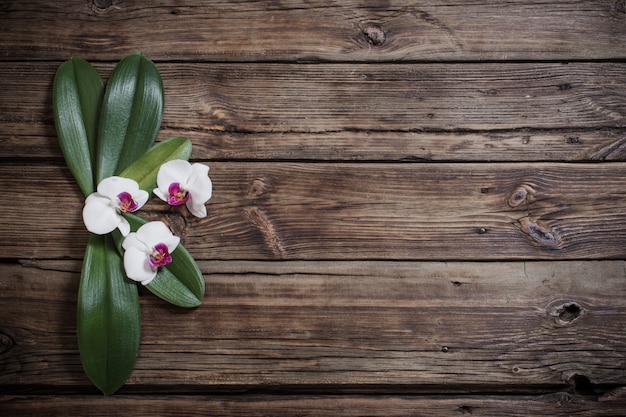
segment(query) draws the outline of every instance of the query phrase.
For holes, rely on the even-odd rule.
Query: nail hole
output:
[[[447,353],[449,352],[449,348],[446,346],[442,346],[441,350],[443,353]]]

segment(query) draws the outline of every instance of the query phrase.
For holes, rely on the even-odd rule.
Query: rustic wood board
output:
[[[166,92],[166,109],[161,137],[184,136],[194,140],[194,158],[228,159],[387,160],[415,161],[424,160],[489,161],[624,160],[626,153],[626,134],[622,128],[626,123],[626,63],[524,63],[385,65],[342,64],[310,65],[276,64],[160,64]],[[60,153],[53,129],[50,108],[52,79],[59,63],[20,63],[0,63],[0,88],[4,93],[0,105],[0,157],[58,157]],[[111,72],[111,65],[96,65],[105,80]],[[25,85],[33,94],[21,94]]]
[[[449,164],[253,163],[224,162],[210,164],[215,196],[208,205],[209,216],[199,221],[183,209],[172,209],[158,200],[152,201],[144,212],[147,218],[161,218],[182,237],[185,245],[199,259],[334,259],[338,260],[369,259],[410,260],[597,259],[622,258],[626,255],[626,195],[624,189],[626,167],[623,163],[601,164]],[[31,258],[81,257],[88,237],[81,219],[83,200],[64,166],[4,165],[0,167],[0,188],[23,190],[12,198],[11,204],[0,205],[0,234],[14,238],[0,243],[4,256],[12,259]],[[56,210],[49,211],[49,198],[54,199]],[[32,198],[43,191],[48,199]]]
[[[40,59],[56,59],[60,56],[84,55],[90,59],[118,60],[120,56],[140,50],[159,60],[268,61],[313,61],[484,60],[607,59],[624,58],[626,50],[625,6],[623,0],[537,1],[470,1],[458,2],[389,0],[364,2],[343,0],[215,2],[206,3],[191,1],[156,1],[147,6],[133,3],[102,0],[75,2],[45,2],[31,1],[5,2],[0,10],[0,57],[23,60]]]
[[[351,416],[394,417],[419,415],[424,416],[492,416],[525,417],[529,416],[552,417],[556,415],[588,417],[615,417],[623,414],[625,393],[621,390],[598,400],[561,393],[537,396],[480,396],[466,397],[452,396],[446,397],[428,396],[424,397],[343,395],[325,396],[300,395],[296,396],[274,395],[224,396],[180,396],[165,399],[157,396],[119,396],[112,398],[95,398],[91,396],[54,397],[36,396],[14,397],[0,397],[0,406],[7,412],[26,416],[41,417],[74,414],[95,416],[110,416],[110,408],[121,414],[131,414],[135,417],[148,417],[176,415],[195,416],[246,417],[257,414],[261,411],[266,415],[281,416],[325,417],[331,415]]]
[[[522,392],[574,388],[587,389],[599,395],[624,382],[626,357],[624,261],[566,262],[443,263],[437,262],[240,262],[208,261],[199,263],[208,284],[206,302],[194,311],[176,309],[142,290],[142,342],[136,367],[123,392],[203,392],[285,388],[323,391],[470,392],[477,389]],[[6,392],[46,391],[45,386],[93,391],[80,366],[75,339],[75,297],[78,287],[80,261],[38,261],[18,266],[5,266],[0,286],[0,301],[3,307],[1,388]]]

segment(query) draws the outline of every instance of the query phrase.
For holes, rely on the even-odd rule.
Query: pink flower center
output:
[[[133,212],[138,210],[138,205],[134,199],[133,199],[131,194],[127,192],[121,192],[117,197],[119,200],[119,210],[125,213]]]
[[[160,267],[165,266],[172,262],[172,258],[168,250],[167,246],[163,243],[159,243],[154,247],[152,252],[149,257],[150,264],[154,267]]]
[[[181,187],[180,183],[173,183],[169,185],[168,191],[169,193],[168,204],[173,205],[181,205],[187,202],[190,198],[190,194],[185,189]]]

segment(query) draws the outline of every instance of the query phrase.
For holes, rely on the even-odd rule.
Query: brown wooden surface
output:
[[[215,159],[400,160],[508,161],[567,160],[623,160],[626,148],[623,130],[615,129],[626,124],[626,66],[620,63],[572,63],[413,64],[409,65],[321,64],[316,65],[231,63],[225,64],[166,63],[159,65],[166,91],[166,109],[160,138],[182,135],[194,140],[194,157]],[[0,157],[57,157],[58,149],[49,106],[40,105],[51,101],[51,81],[59,63],[0,63],[0,89],[5,93],[0,108],[0,139],[7,144],[0,151]],[[106,78],[112,67],[108,65],[96,65]],[[21,94],[25,85],[33,90],[33,94]]]
[[[99,398],[80,396],[61,398],[36,396],[14,397],[0,397],[0,405],[7,412],[22,416],[42,417],[72,414],[76,415],[109,416],[114,409],[116,413],[150,417],[166,415],[245,417],[256,415],[292,416],[319,417],[331,415],[387,417],[406,416],[497,416],[518,417],[537,416],[552,417],[556,415],[590,417],[613,417],[623,415],[624,392],[621,388],[599,401],[563,393],[532,396],[484,396],[478,395],[470,397],[448,396],[381,396],[377,397],[349,395],[320,396],[302,395],[294,396],[272,395],[224,396],[178,396],[174,399],[155,396]]]
[[[626,4],[623,0],[579,1],[245,1],[162,1],[143,4],[113,0],[13,1],[0,3],[0,238],[0,416],[134,415],[410,416],[626,416],[626,88]],[[91,60],[106,81],[116,61],[139,49],[155,61],[163,77],[167,101],[160,139],[183,135],[193,140],[193,160],[208,163],[215,188],[207,219],[199,220],[155,201],[148,205],[145,215],[166,220],[198,261],[208,288],[202,305],[193,311],[171,307],[141,288],[142,341],[137,365],[127,384],[112,398],[101,397],[82,372],[76,339],[76,298],[82,254],[88,236],[79,217],[84,201],[62,161],[52,121],[51,90],[55,68],[74,55]]]
[[[601,59],[624,58],[624,0],[538,1],[468,1],[464,2],[388,0],[374,1],[317,0],[255,1],[244,2],[153,1],[149,6],[127,2],[108,0],[43,2],[32,0],[4,3],[1,9],[3,36],[0,42],[0,56],[21,60],[56,59],[60,56],[83,55],[92,59],[118,60],[121,56],[141,49],[157,60],[274,61],[358,60],[371,61],[404,60],[486,60],[534,59],[538,60]]]
[[[547,390],[573,386],[578,376],[598,385],[619,385],[625,377],[626,343],[622,327],[626,316],[626,292],[623,285],[624,261],[566,262],[441,263],[437,262],[244,262],[206,261],[199,264],[207,279],[207,301],[195,311],[179,310],[142,291],[142,347],[135,370],[124,390],[128,392],[206,391],[211,389],[298,388],[329,390],[368,390],[379,385],[386,390],[464,392],[477,383],[485,390],[518,391]],[[80,261],[39,261],[5,268],[7,277],[1,288],[0,299],[13,309],[4,312],[4,321],[10,325],[2,334],[13,346],[6,347],[0,383],[7,391],[34,390],[45,380],[47,384],[85,389],[89,384],[81,369],[76,346],[72,299],[78,288]],[[68,317],[67,321],[49,319],[55,317]]]
[[[215,196],[208,207],[210,215],[204,220],[196,220],[184,209],[173,209],[158,200],[149,203],[155,218],[165,215],[197,259],[334,259],[338,260],[367,259],[411,260],[594,259],[621,258],[626,257],[626,163],[600,164],[474,164],[308,163],[222,162],[210,164]],[[28,166],[9,164],[0,167],[0,189],[22,190],[12,197],[12,205],[0,205],[0,233],[14,238],[0,243],[1,253],[10,258],[81,257],[87,238],[81,218],[83,199],[63,166]],[[50,199],[54,200],[55,210],[49,210]],[[44,198],[34,198],[43,191]]]

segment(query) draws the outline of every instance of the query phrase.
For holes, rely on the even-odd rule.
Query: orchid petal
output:
[[[197,164],[192,165],[192,173],[188,181],[187,186],[188,191],[191,193],[193,199],[197,201],[201,201],[204,203],[210,199],[212,195],[212,182],[208,175],[209,167],[203,164]]]
[[[159,198],[164,201],[167,202],[169,197],[169,193],[165,193],[158,188],[154,188],[156,189],[153,189],[153,193]]]
[[[122,235],[123,236],[127,236],[130,232],[131,228],[129,223],[126,219],[121,216],[119,216],[121,221],[120,222],[117,226],[117,227]]]
[[[146,204],[149,199],[149,194],[147,191],[138,189],[137,191],[132,194],[134,199],[137,204],[138,205],[137,210],[141,208],[142,206]]]
[[[161,243],[165,244],[170,252],[171,253],[178,245],[180,241],[179,237],[173,235],[168,227],[163,222],[157,221],[147,223],[139,228],[137,231],[137,239],[143,243],[149,248],[153,248]]]
[[[176,182],[182,184],[186,184],[192,172],[191,164],[187,161],[180,159],[172,160],[167,162],[161,166],[157,175],[157,186],[164,194],[169,196],[168,191],[170,184]]]
[[[111,204],[111,200],[95,193],[87,197],[83,212],[83,220],[87,230],[95,234],[101,235],[106,234],[114,230],[122,223],[122,218]]]
[[[150,265],[148,257],[146,256],[146,252],[136,247],[129,247],[124,254],[124,267],[127,277],[133,280],[140,282],[145,285],[146,285],[152,281],[156,275],[157,271]]]
[[[197,201],[193,199],[193,195],[192,197],[186,204],[186,206],[190,212],[192,214],[196,217],[200,218],[204,218],[207,216],[206,205],[205,207],[205,202],[201,201]]]
[[[126,237],[122,243],[122,247],[126,250],[130,249],[132,247],[138,248],[147,251],[148,247],[142,242],[137,239],[137,234],[134,232],[126,236]]]
[[[139,189],[137,182],[131,179],[120,177],[113,176],[106,178],[99,183],[97,187],[97,191],[98,193],[111,199],[116,199],[119,194],[123,192],[127,192],[134,196]]]

